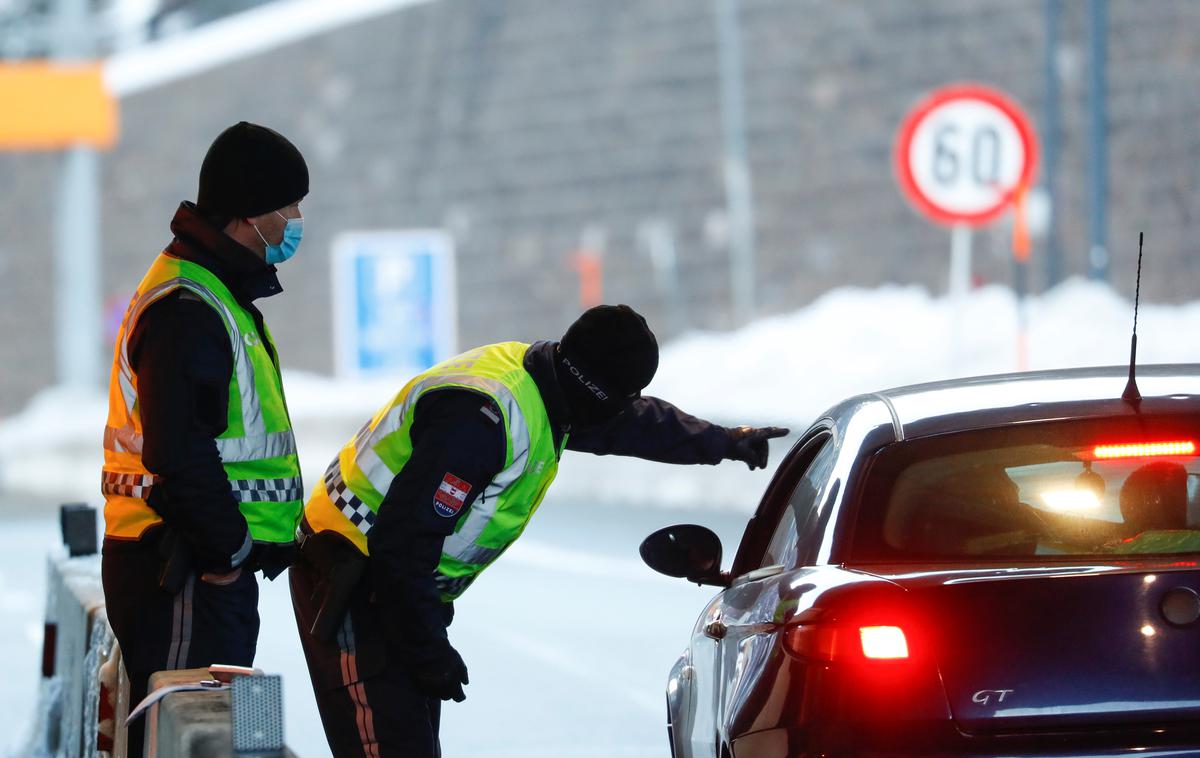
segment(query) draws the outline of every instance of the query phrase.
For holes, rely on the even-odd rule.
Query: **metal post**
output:
[[[643,222],[638,229],[639,241],[649,255],[653,267],[655,284],[660,301],[665,304],[669,319],[669,334],[677,336],[687,330],[688,324],[687,312],[679,269],[674,229],[666,219],[656,218]]]
[[[1090,104],[1089,159],[1091,177],[1090,188],[1090,223],[1089,278],[1105,280],[1109,277],[1110,258],[1107,246],[1107,206],[1108,194],[1106,72],[1108,23],[1107,18],[1107,0],[1089,0],[1091,38],[1090,43]]]
[[[963,330],[962,325],[965,319],[966,299],[970,288],[972,248],[972,230],[970,226],[960,223],[953,226],[949,280],[949,293],[952,316],[951,333],[951,369],[957,372],[962,354]]]
[[[1017,313],[1017,328],[1016,363],[1018,371],[1027,371],[1029,367],[1028,342],[1028,262],[1014,259],[1014,277]]]
[[[755,313],[755,233],[751,175],[747,159],[747,153],[740,31],[738,17],[738,0],[713,0],[717,31],[719,67],[719,91],[724,147],[724,174],[727,209],[730,227],[730,263],[734,322],[739,325],[749,322]]]
[[[101,308],[99,288],[100,268],[98,176],[100,159],[92,148],[72,147],[64,153],[59,201],[56,213],[55,255],[55,283],[58,381],[61,385],[92,390],[99,382],[101,369],[100,354],[102,337]]]
[[[1058,69],[1058,57],[1061,32],[1062,0],[1044,0],[1046,35],[1044,61],[1044,92],[1045,98],[1042,141],[1043,145],[1043,182],[1049,206],[1046,231],[1046,288],[1053,287],[1064,279],[1064,268],[1057,226],[1058,193],[1057,170],[1061,140],[1060,93]]]
[[[83,389],[94,389],[101,379],[101,340],[99,170],[99,159],[94,149],[77,145],[64,153],[58,206],[56,210],[55,272],[57,379],[61,385]],[[89,29],[89,6],[87,0],[57,0],[55,57],[66,61],[86,59],[93,53]]]
[[[949,292],[952,298],[958,301],[965,297],[970,288],[972,248],[972,230],[969,225],[960,223],[955,225],[952,230],[952,241],[949,280]]]

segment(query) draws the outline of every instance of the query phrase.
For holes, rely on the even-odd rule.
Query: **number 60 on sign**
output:
[[[1005,211],[1019,188],[1029,188],[1035,167],[1037,144],[1029,120],[1017,104],[1001,92],[976,84],[947,86],[930,94],[911,110],[901,126],[895,146],[895,169],[899,183],[912,204],[931,219],[941,224],[981,226],[992,221]]]

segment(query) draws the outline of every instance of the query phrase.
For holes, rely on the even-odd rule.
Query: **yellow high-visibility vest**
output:
[[[458,519],[456,531],[446,538],[435,578],[445,603],[459,597],[473,580],[520,536],[556,475],[562,447],[555,449],[552,428],[539,390],[522,363],[528,344],[510,342],[485,346],[454,357],[414,377],[342,449],[327,470],[323,483],[316,485],[305,507],[305,519],[315,532],[331,530],[341,534],[365,556],[369,554],[367,538],[385,494],[412,454],[411,430],[418,401],[428,393],[446,389],[469,390],[492,399],[499,408],[507,442],[503,469],[476,499],[465,515],[454,514],[454,499],[466,500],[452,482],[443,482],[443,503]],[[435,507],[431,504],[407,504],[403,507]]]
[[[105,498],[105,535],[120,539],[136,539],[162,519],[147,502],[157,478],[142,463],[142,423],[137,390],[137,377],[130,367],[127,343],[137,321],[150,305],[178,289],[187,289],[218,313],[229,335],[234,367],[230,380],[227,427],[215,440],[234,495],[249,526],[251,539],[261,543],[292,543],[303,504],[303,489],[293,433],[276,360],[260,337],[253,315],[243,308],[216,275],[200,265],[162,253],[155,260],[130,303],[116,341],[111,379],[108,423],[105,431],[102,488]],[[275,347],[264,324],[267,343]]]

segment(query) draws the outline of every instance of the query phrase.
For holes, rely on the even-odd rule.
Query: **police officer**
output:
[[[175,238],[155,259],[129,305],[115,345],[101,487],[106,498],[102,574],[108,617],[120,644],[135,704],[146,693],[148,676],[158,670],[206,666],[215,663],[252,665],[258,632],[256,569],[273,579],[291,562],[303,493],[294,440],[281,384],[277,351],[254,300],[282,292],[275,266],[294,255],[303,231],[299,204],[308,192],[308,170],[300,151],[281,134],[243,121],[223,131],[212,144],[201,165],[197,203],[182,202],[169,225]],[[130,755],[141,754],[141,721],[130,732]]]
[[[463,700],[468,670],[446,636],[456,598],[518,537],[553,481],[563,450],[634,456],[662,462],[693,464],[742,459],[752,468],[766,466],[769,438],[785,435],[787,429],[724,428],[685,414],[664,400],[640,395],[658,368],[658,344],[643,318],[627,306],[599,306],[584,313],[558,342],[495,344],[472,350],[416,376],[343,447],[310,497],[300,528],[302,556],[290,572],[294,609],[326,735],[335,756],[439,756],[438,734],[441,700]]]

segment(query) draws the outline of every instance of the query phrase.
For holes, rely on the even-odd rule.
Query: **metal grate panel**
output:
[[[284,749],[283,707],[282,700],[282,677],[277,675],[238,676],[232,682],[233,749],[237,754],[278,752]]]

